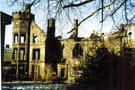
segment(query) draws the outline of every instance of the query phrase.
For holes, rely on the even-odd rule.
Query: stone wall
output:
[[[42,30],[38,27],[34,21],[33,20],[31,26],[30,41],[30,51],[29,56],[30,54],[29,65],[29,77],[32,77],[33,80],[44,80],[45,78],[44,79],[45,75],[45,71],[44,73],[45,69],[45,42],[46,36],[43,30]]]

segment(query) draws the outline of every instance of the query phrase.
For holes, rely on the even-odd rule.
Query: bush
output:
[[[103,47],[104,48],[98,48],[93,56],[92,56],[88,54],[86,56],[85,61],[81,64],[82,65],[78,68],[83,71],[82,76],[77,79],[75,85],[71,86],[72,87],[80,88],[80,87],[84,89],[85,90],[89,90],[91,88],[93,90],[108,90],[109,86],[109,60],[110,60],[114,59],[111,57],[115,57],[115,54],[110,52],[109,52],[107,48]]]

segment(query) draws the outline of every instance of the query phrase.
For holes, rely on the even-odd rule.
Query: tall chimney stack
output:
[[[48,21],[48,25],[47,36],[48,38],[52,38],[55,37],[55,20],[53,18],[49,18]]]

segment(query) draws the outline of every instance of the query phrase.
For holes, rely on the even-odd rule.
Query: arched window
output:
[[[73,58],[80,58],[78,57],[83,56],[83,50],[80,44],[78,42],[73,49]]]

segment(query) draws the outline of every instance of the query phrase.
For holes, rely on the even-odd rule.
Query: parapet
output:
[[[17,12],[13,12],[12,16],[13,16],[14,19],[26,19],[26,20],[30,18],[30,14],[33,21],[34,19],[34,14],[25,12],[19,11]]]
[[[14,19],[26,18],[30,18],[29,17],[28,13],[23,12],[19,11],[17,12],[13,12],[12,16],[13,16]]]

